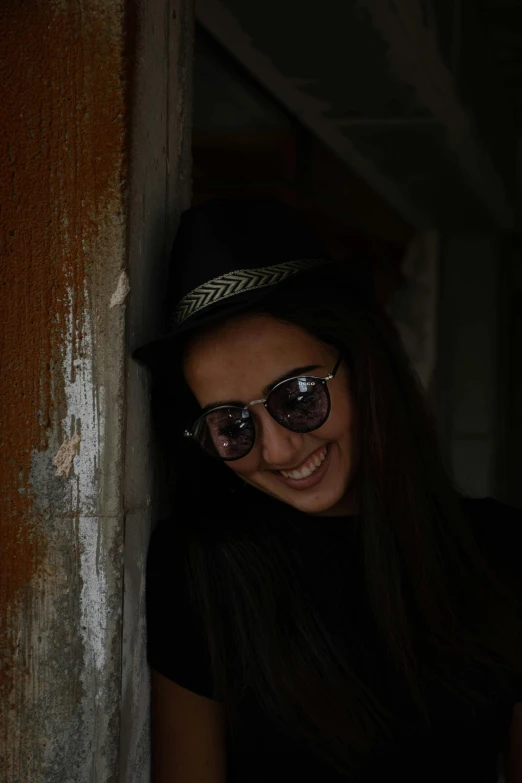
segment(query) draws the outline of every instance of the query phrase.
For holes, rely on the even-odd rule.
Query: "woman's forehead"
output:
[[[197,334],[188,343],[185,350],[184,360],[189,362],[192,357],[197,357],[199,363],[203,360],[211,360],[217,354],[232,358],[236,352],[247,352],[247,355],[256,354],[268,355],[275,351],[282,353],[301,351],[321,351],[321,343],[312,335],[297,325],[280,321],[268,315],[260,314],[250,314],[246,316],[239,316]]]
[[[268,343],[284,339],[301,340],[313,340],[312,336],[305,330],[295,324],[280,321],[272,316],[261,313],[251,313],[244,315],[237,315],[223,322],[199,330],[188,342],[186,348],[186,355],[195,351],[214,350],[218,347],[225,347],[238,343],[245,342]]]
[[[229,385],[247,378],[252,380],[256,388],[260,383],[264,385],[295,367],[307,365],[322,365],[329,360],[330,353],[322,343],[305,330],[293,324],[282,323],[268,316],[254,316],[228,322],[195,337],[187,347],[184,359],[184,370],[189,384],[207,383],[220,381]]]

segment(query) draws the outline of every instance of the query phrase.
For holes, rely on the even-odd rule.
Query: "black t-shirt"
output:
[[[522,684],[513,684],[513,694],[494,707],[482,712],[460,710],[445,699],[432,716],[432,730],[413,730],[394,751],[387,750],[369,761],[360,781],[373,781],[385,778],[407,781],[443,781],[447,783],[496,783],[498,776],[498,760],[507,736],[513,704],[522,701]],[[198,694],[212,698],[210,664],[203,626],[193,609],[184,575],[182,527],[172,518],[158,522],[151,538],[147,561],[147,616],[148,662],[156,670],[178,684]],[[240,738],[228,752],[228,783],[262,783],[276,779],[300,780],[313,779],[326,783],[349,779],[338,774],[303,745],[283,734],[247,696],[242,713]],[[354,596],[354,611],[362,613],[358,583],[362,577],[360,552],[354,532],[360,517],[311,517],[265,495],[262,501],[264,512],[282,520],[290,515],[312,533],[310,540],[315,542],[308,552],[308,563],[315,572],[314,585],[329,585],[329,580],[320,578],[332,568],[332,552],[338,552],[351,583],[346,594]],[[478,540],[491,554],[493,563],[516,574],[522,554],[522,513],[491,498],[465,500]],[[331,548],[318,546],[318,536],[335,543]],[[327,592],[320,597],[325,608],[332,597]],[[376,681],[384,676],[376,663],[374,673]],[[371,654],[366,665],[372,666]]]

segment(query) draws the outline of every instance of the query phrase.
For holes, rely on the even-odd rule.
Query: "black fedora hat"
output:
[[[297,211],[282,202],[268,198],[252,197],[229,197],[211,199],[182,213],[171,256],[169,278],[164,305],[165,321],[162,331],[155,339],[135,349],[132,356],[139,361],[151,365],[165,357],[166,350],[171,348],[191,330],[245,310],[275,291],[291,293],[297,287],[311,287],[323,296],[333,287],[342,286],[351,301],[363,306],[375,301],[374,281],[368,263],[360,258],[348,258],[343,261],[334,260],[323,244],[308,230]]]

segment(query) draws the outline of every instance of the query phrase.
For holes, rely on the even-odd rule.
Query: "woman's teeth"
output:
[[[326,457],[327,447],[325,446],[320,453],[303,466],[300,470],[284,471],[279,471],[285,478],[300,479],[305,478],[312,474],[322,463]]]

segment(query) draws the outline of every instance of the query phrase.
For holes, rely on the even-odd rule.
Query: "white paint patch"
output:
[[[80,437],[76,432],[70,440],[65,440],[56,455],[53,459],[53,463],[57,468],[55,475],[58,476],[67,476],[68,478],[80,441]]]
[[[107,583],[104,571],[100,566],[98,553],[99,539],[99,517],[88,517],[80,516],[79,521],[80,565],[80,571],[82,579],[81,606],[82,633],[86,654],[84,662],[87,667],[94,666],[98,672],[102,671],[105,661],[106,640],[107,632]]]
[[[111,309],[118,305],[123,304],[130,291],[130,285],[128,277],[125,270],[121,272],[118,282],[117,287],[113,294],[111,298],[110,305],[110,309]]]
[[[104,407],[100,405],[99,392],[94,382],[93,373],[93,334],[91,312],[88,291],[84,291],[84,312],[78,313],[73,301],[74,292],[68,289],[69,307],[67,317],[67,330],[64,339],[63,375],[67,414],[62,423],[62,431],[66,433],[73,431],[79,431],[81,439],[81,449],[74,454],[73,462],[75,474],[75,480],[72,484],[71,508],[78,508],[82,513],[96,514],[98,510],[98,482],[104,438],[105,422]],[[72,322],[76,311],[77,323]],[[73,357],[73,345],[75,350]]]
[[[79,509],[78,534],[80,549],[80,572],[82,584],[80,600],[81,608],[81,629],[85,650],[85,664],[88,670],[93,665],[98,672],[103,669],[105,661],[106,639],[107,589],[106,578],[99,553],[98,485],[105,437],[105,407],[103,397],[103,387],[96,387],[93,370],[93,328],[88,290],[84,290],[82,313],[78,313],[74,303],[74,289],[70,288],[68,292],[69,304],[67,318],[67,329],[64,339],[63,370],[67,414],[62,423],[63,432],[79,431],[82,445],[80,450],[67,449],[68,471],[74,465],[74,475],[70,483],[70,509]]]

